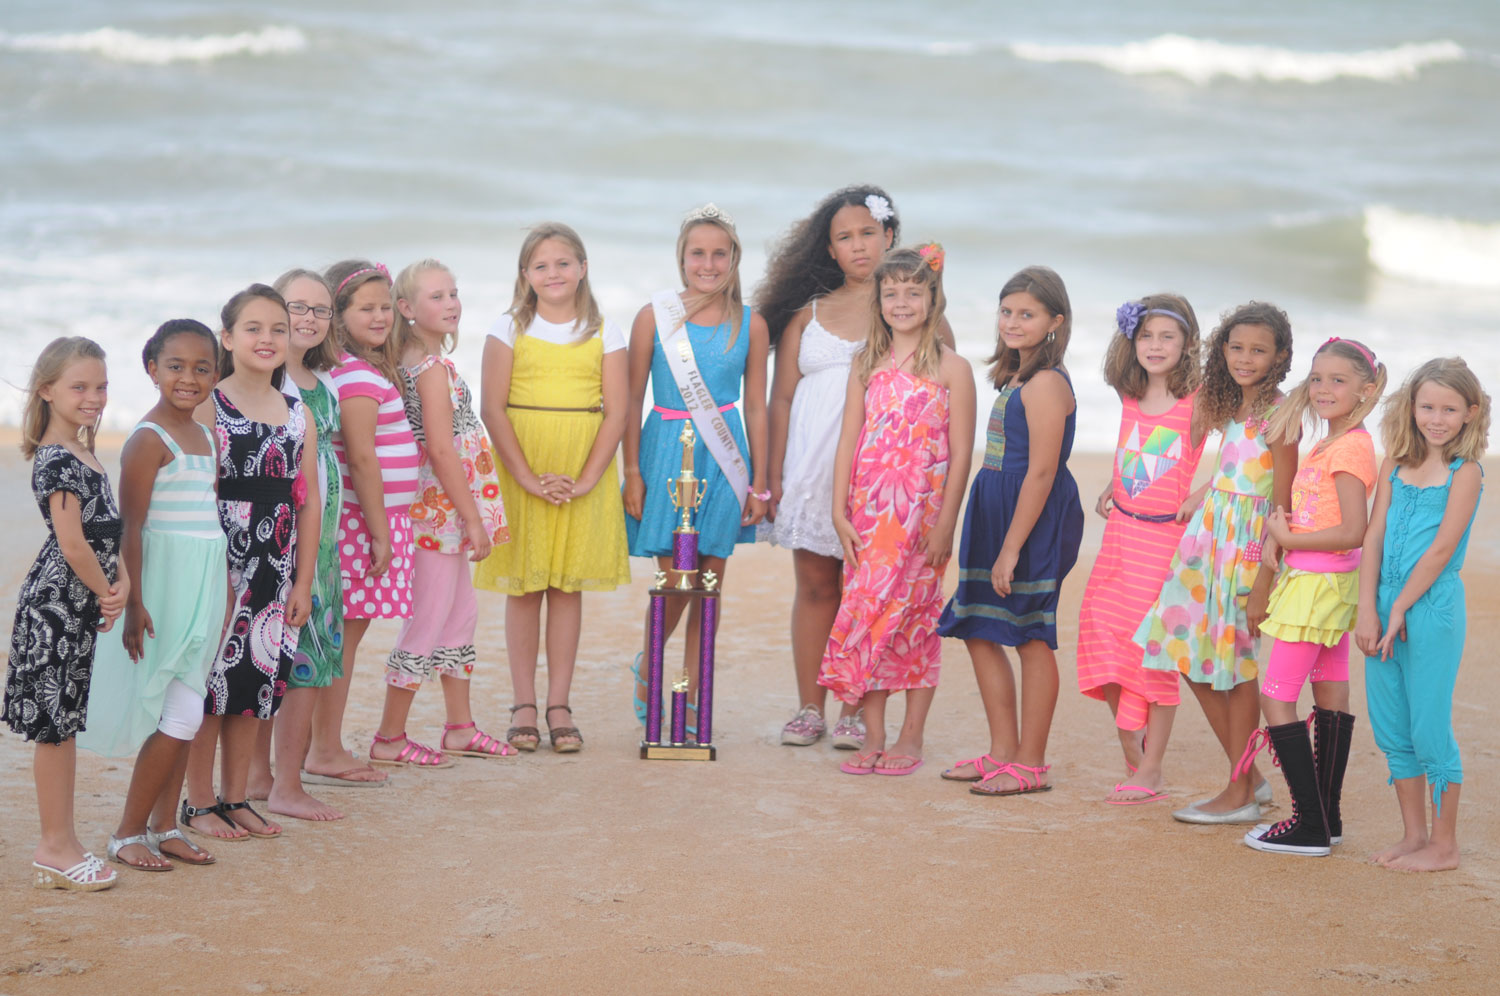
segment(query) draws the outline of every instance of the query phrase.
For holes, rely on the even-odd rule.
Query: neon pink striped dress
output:
[[[1132,638],[1160,593],[1185,526],[1174,521],[1176,513],[1188,494],[1203,446],[1191,447],[1191,426],[1196,390],[1161,415],[1145,415],[1135,399],[1125,398],[1113,475],[1113,502],[1100,549],[1085,590],[1080,615],[1077,659],[1079,690],[1089,697],[1104,699],[1104,687],[1114,683],[1122,688],[1116,723],[1121,729],[1134,730],[1145,726],[1149,704],[1175,705],[1179,702],[1177,675],[1143,668],[1143,650]]]

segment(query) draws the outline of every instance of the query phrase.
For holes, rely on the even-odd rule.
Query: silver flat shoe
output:
[[[184,835],[177,826],[167,831],[159,833],[148,828],[146,835],[146,846],[159,857],[165,857],[169,860],[191,865],[204,865],[213,864],[216,860]],[[187,860],[163,854],[159,846],[167,840],[177,840],[183,842],[192,853],[208,860]]]
[[[158,858],[164,857],[151,845],[147,833],[120,838],[110,835],[107,847],[107,856],[109,860],[139,871],[152,872],[163,872],[172,870],[172,866],[168,864],[159,866],[136,864],[120,857],[119,852],[125,847],[133,845],[141,845]]]
[[[1200,810],[1197,803],[1171,813],[1172,817],[1179,822],[1204,825],[1255,824],[1260,820],[1261,808],[1259,802],[1251,802],[1245,806],[1222,813],[1207,813]]]
[[[1263,806],[1271,805],[1273,800],[1272,789],[1271,783],[1267,780],[1262,782],[1255,789],[1254,797],[1256,802]]]

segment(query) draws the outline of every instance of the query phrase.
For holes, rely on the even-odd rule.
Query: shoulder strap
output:
[[[168,448],[175,458],[183,456],[183,451],[165,428],[151,421],[143,420],[132,429],[130,436],[134,435],[143,428],[152,430]]]

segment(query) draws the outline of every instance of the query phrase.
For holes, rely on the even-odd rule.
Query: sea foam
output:
[[[1076,62],[1094,64],[1125,75],[1174,74],[1197,84],[1207,84],[1220,77],[1244,81],[1290,82],[1316,84],[1344,78],[1391,82],[1414,79],[1425,66],[1464,60],[1466,50],[1450,40],[1405,44],[1392,48],[1354,52],[1308,52],[1268,46],[1226,44],[1219,41],[1169,34],[1143,41],[1114,45],[1057,45],[1018,43],[1009,46],[1011,53],[1022,60],[1041,62]]]
[[[1403,212],[1384,205],[1368,206],[1364,212],[1364,227],[1370,262],[1388,275],[1428,283],[1477,288],[1500,288],[1500,223],[1489,224]]]
[[[0,49],[31,52],[92,54],[116,61],[160,65],[183,61],[202,62],[240,55],[259,56],[282,54],[298,51],[306,47],[307,39],[300,30],[290,27],[269,26],[256,31],[196,36],[151,36],[109,27],[81,33],[0,34]]]

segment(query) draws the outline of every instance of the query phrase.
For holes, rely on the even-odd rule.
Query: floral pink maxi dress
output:
[[[855,703],[869,690],[897,691],[938,685],[941,641],[935,629],[943,607],[942,572],[928,565],[920,544],[938,520],[949,459],[949,391],[935,383],[891,368],[873,374],[865,396],[865,423],[856,447],[846,514],[859,535],[861,547],[855,560],[845,562],[841,603],[822,662],[818,681],[843,701]]]

